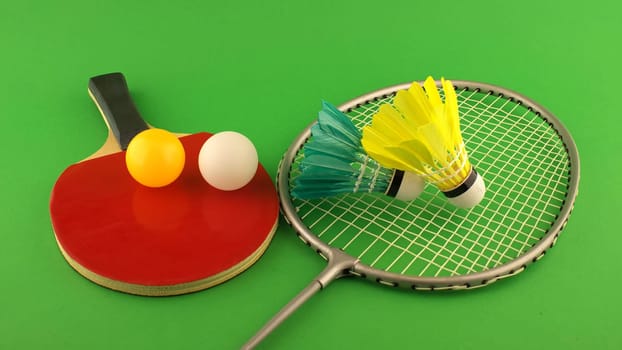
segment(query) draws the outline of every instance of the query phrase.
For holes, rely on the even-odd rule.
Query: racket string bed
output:
[[[568,185],[567,172],[559,170],[570,167],[568,156],[555,129],[536,112],[516,99],[478,89],[461,88],[458,92],[459,106],[464,137],[474,160],[494,189],[486,202],[469,212],[457,211],[442,204],[433,189],[428,188],[420,200],[407,204],[374,194],[305,201],[294,200],[298,213],[314,234],[329,245],[344,250],[371,267],[402,275],[439,277],[466,275],[493,269],[522,255],[540,241],[557,216],[554,212],[563,204]],[[360,128],[367,124],[380,105],[392,101],[392,94],[354,105],[348,113],[355,125]],[[298,155],[292,169],[303,155]],[[323,219],[330,222],[322,227]],[[291,177],[295,178],[296,172],[292,171]],[[518,177],[517,172],[527,174]]]

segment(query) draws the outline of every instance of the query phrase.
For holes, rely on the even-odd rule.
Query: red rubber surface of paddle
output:
[[[91,272],[116,281],[147,286],[168,286],[204,279],[227,270],[253,254],[272,234],[278,218],[278,199],[270,177],[260,164],[254,179],[248,185],[236,191],[225,192],[212,187],[204,181],[199,172],[197,158],[202,145],[211,135],[205,132],[180,138],[186,151],[185,167],[180,177],[171,185],[161,188],[146,188],[131,178],[125,166],[125,151],[74,164],[65,170],[52,190],[50,211],[56,237],[65,254]]]

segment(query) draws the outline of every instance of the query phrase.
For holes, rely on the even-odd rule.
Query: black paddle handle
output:
[[[91,96],[94,100],[119,144],[122,150],[126,150],[127,146],[134,136],[140,132],[149,128],[147,124],[140,115],[131,97],[125,78],[122,73],[110,73],[90,78],[88,88]]]

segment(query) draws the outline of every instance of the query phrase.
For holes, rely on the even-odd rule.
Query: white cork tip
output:
[[[449,198],[448,197],[448,201],[455,206],[461,208],[471,208],[478,204],[483,199],[486,190],[484,181],[481,175],[478,172],[476,178],[472,186],[463,193],[455,197]]]
[[[411,201],[419,197],[425,186],[425,181],[419,176],[415,174],[405,171],[402,181],[397,193],[396,192],[395,198],[404,201]]]

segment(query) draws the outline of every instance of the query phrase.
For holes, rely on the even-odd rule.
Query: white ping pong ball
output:
[[[218,189],[226,191],[231,191],[239,189],[245,186],[253,179],[258,167],[258,156],[254,145],[247,137],[237,132],[231,131],[226,131],[212,135],[203,145],[199,153],[198,160],[199,169],[202,176],[209,184]]]

